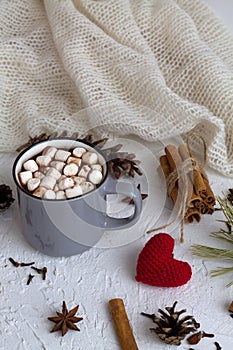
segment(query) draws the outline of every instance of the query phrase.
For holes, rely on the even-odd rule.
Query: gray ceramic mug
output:
[[[14,163],[13,168],[13,177],[17,187],[20,214],[23,234],[32,247],[45,254],[51,256],[69,256],[82,253],[95,245],[100,239],[106,230],[123,229],[131,226],[136,223],[140,215],[142,206],[141,194],[133,183],[116,180],[109,174],[107,162],[101,151],[95,148],[89,143],[78,140],[63,138],[43,141],[29,147],[18,155]],[[19,172],[22,171],[22,166],[25,161],[32,158],[41,152],[48,146],[53,146],[58,148],[71,149],[77,147],[83,147],[89,150],[97,152],[99,156],[99,161],[102,165],[104,178],[99,187],[85,194],[73,198],[62,200],[49,200],[36,197],[26,191],[21,185],[18,176]],[[107,216],[106,211],[106,194],[121,193],[133,199],[135,204],[135,210],[131,218],[118,219]]]

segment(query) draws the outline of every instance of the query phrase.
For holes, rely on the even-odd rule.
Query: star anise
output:
[[[67,307],[65,301],[63,301],[62,312],[55,312],[57,313],[57,317],[48,317],[48,321],[49,320],[56,323],[56,324],[51,331],[51,332],[55,332],[59,330],[61,330],[63,336],[67,333],[68,329],[71,329],[76,331],[80,331],[80,329],[74,324],[79,322],[84,319],[80,317],[76,317],[75,315],[78,311],[79,305],[78,305],[74,308],[68,312]]]
[[[12,191],[10,187],[4,184],[0,185],[0,210],[6,209],[10,207],[10,205],[14,202],[14,198],[12,196]]]

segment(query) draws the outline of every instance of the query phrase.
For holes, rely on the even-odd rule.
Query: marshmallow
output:
[[[78,169],[79,169],[77,165],[73,163],[69,163],[71,164],[66,165],[63,170],[64,175],[69,176],[74,176],[78,173]]]
[[[87,165],[84,165],[81,169],[78,174],[78,176],[86,178],[87,177],[89,172],[91,168]]]
[[[65,165],[65,163],[60,161],[52,161],[50,164],[50,166],[56,169],[61,172],[62,172],[63,169]]]
[[[34,172],[38,170],[38,166],[36,162],[32,159],[30,159],[23,164],[24,169],[29,171]]]
[[[89,177],[88,175],[89,181],[90,181],[94,184],[99,184],[102,180],[103,176],[101,172],[98,170],[94,170],[96,169],[92,170],[89,173]]]
[[[49,189],[53,189],[56,183],[56,179],[54,177],[50,176],[45,176],[41,181],[41,186],[46,188]]]
[[[58,192],[59,190],[59,188],[57,184],[55,185],[53,190],[55,191],[53,192]]]
[[[45,176],[46,174],[50,168],[49,166],[44,167],[46,166],[42,166],[41,165],[40,170]]]
[[[80,184],[81,189],[82,187],[82,192],[85,193],[89,192],[95,188],[95,186],[91,183],[86,181]]]
[[[34,178],[39,178],[40,180],[46,176],[42,173],[43,172],[37,171],[33,174]]]
[[[68,156],[67,163],[67,164],[74,163],[79,167],[80,167],[82,160],[79,158],[74,157],[70,156],[69,158]]]
[[[30,171],[22,171],[24,172],[20,172],[19,175],[19,179],[22,185],[26,185],[28,181],[28,180],[32,178],[32,172]]]
[[[91,165],[91,168],[97,170],[101,171],[102,173],[102,168],[101,164],[95,164]]]
[[[55,159],[59,161],[65,162],[67,159],[71,154],[70,152],[60,149],[58,150],[57,151],[55,155]]]
[[[71,198],[81,195],[83,193],[82,190],[81,186],[77,185],[77,186],[65,190],[66,196],[67,198]]]
[[[44,187],[38,187],[33,193],[34,196],[42,198],[40,197],[43,197],[44,193],[48,190]]]
[[[83,183],[84,181],[85,183],[85,178],[84,177],[74,176],[73,178],[75,185],[79,185]]]
[[[49,164],[51,160],[51,157],[46,155],[41,155],[43,156],[39,156],[36,158],[36,162],[39,166],[43,166],[47,167]]]
[[[52,167],[47,171],[46,176],[50,176],[56,179],[57,180],[59,180],[60,176],[61,178],[61,173],[56,169]]]
[[[57,191],[56,194],[56,199],[66,199],[66,197],[65,192],[60,190],[61,191]]]
[[[38,188],[40,184],[40,179],[38,178],[32,178],[28,180],[27,183],[27,189],[31,192],[35,190],[36,190],[37,186]]]
[[[55,192],[52,190],[47,190],[44,194],[43,198],[48,199],[55,199],[56,197]]]
[[[88,151],[84,153],[82,157],[83,162],[89,165],[92,165],[97,163],[98,161],[98,157],[97,153],[93,153],[93,152]]]
[[[67,176],[63,174],[62,176],[61,174],[61,178],[60,176],[59,183],[62,179],[63,180],[67,178]]]
[[[79,158],[83,156],[82,155],[86,152],[86,149],[81,147],[78,147],[73,150],[73,154],[74,156]]]
[[[42,153],[42,155],[46,155],[52,158],[54,157],[56,152],[57,152],[57,148],[49,146],[45,147],[45,148]]]
[[[65,178],[61,180],[58,185],[60,190],[65,190],[74,186],[74,182],[72,178]]]

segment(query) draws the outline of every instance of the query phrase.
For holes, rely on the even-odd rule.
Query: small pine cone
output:
[[[151,331],[155,332],[159,338],[167,344],[174,345],[180,345],[182,340],[190,333],[196,331],[196,327],[195,324],[197,324],[193,317],[189,315],[180,318],[181,315],[187,311],[184,309],[180,311],[175,311],[175,309],[177,302],[175,302],[172,307],[165,307],[166,312],[160,309],[158,311],[161,316],[156,318],[155,314],[150,315],[148,314],[142,313],[142,315],[146,316],[152,319],[152,320],[157,326],[156,328],[152,328]]]

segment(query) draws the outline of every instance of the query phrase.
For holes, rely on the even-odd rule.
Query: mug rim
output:
[[[72,201],[83,198],[98,190],[105,182],[107,178],[109,171],[109,166],[105,156],[98,146],[95,146],[91,143],[87,141],[84,141],[80,139],[75,139],[68,137],[58,137],[56,138],[48,139],[37,142],[27,147],[20,152],[16,158],[13,164],[12,171],[13,179],[18,189],[34,199],[36,199],[42,201],[57,202]],[[106,167],[106,171],[103,179],[100,185],[92,190],[84,194],[81,194],[77,196],[71,198],[59,199],[48,199],[34,196],[34,195],[29,192],[26,191],[20,184],[16,177],[16,167],[18,162],[23,155],[24,154],[29,150],[35,146],[49,141],[53,141],[54,140],[68,140],[76,142],[76,141],[85,144],[90,147],[94,149],[97,149],[97,153],[98,153],[102,156],[105,161]]]

